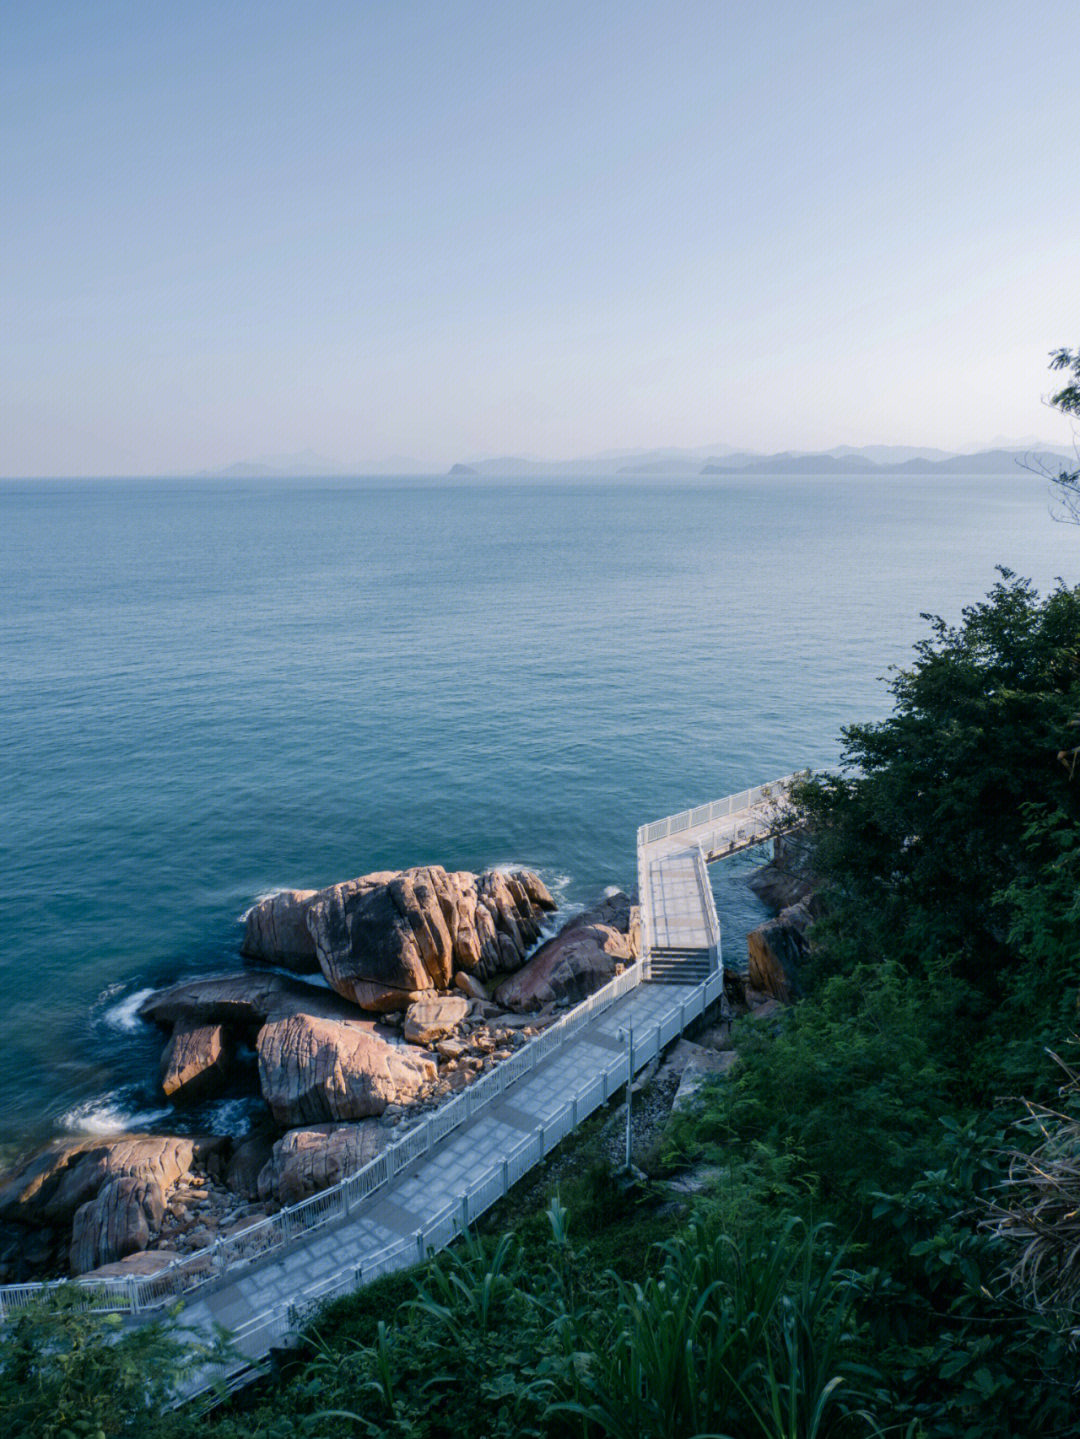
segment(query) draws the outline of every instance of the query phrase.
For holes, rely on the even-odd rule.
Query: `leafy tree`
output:
[[[1060,467],[1054,471],[1046,461],[1036,456],[1025,462],[1023,467],[1051,482],[1061,503],[1061,511],[1053,517],[1080,525],[1080,468],[1071,469]],[[1080,346],[1074,351],[1064,347],[1050,353],[1050,370],[1067,372],[1068,378],[1062,388],[1048,397],[1045,403],[1071,417],[1080,417]],[[1074,446],[1080,456],[1080,447]]]
[[[1005,569],[986,600],[965,609],[959,626],[927,614],[932,634],[917,645],[915,664],[892,678],[895,712],[882,722],[845,728],[844,775],[815,777],[799,793],[818,836],[820,865],[829,882],[832,914],[818,928],[819,967],[848,973],[856,962],[894,959],[910,971],[927,977],[945,970],[972,986],[972,1005],[999,998],[1003,975],[1018,953],[1007,912],[994,899],[1010,885],[1040,884],[1044,869],[1059,853],[1056,835],[1034,825],[1025,806],[1045,806],[1067,827],[1080,822],[1080,791],[1061,755],[1070,723],[1080,706],[1080,589],[1060,585],[1044,599],[1028,583]]]
[[[1052,353],[1050,368],[1055,371],[1065,371],[1071,377],[1061,389],[1050,397],[1050,404],[1065,414],[1072,416],[1080,416],[1080,346],[1074,352],[1064,347]],[[1080,524],[1080,469],[1063,470],[1051,477],[1064,503],[1066,517]]]

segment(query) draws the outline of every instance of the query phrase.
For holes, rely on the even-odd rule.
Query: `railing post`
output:
[[[508,1191],[510,1186],[509,1175],[509,1163],[508,1159],[504,1157],[501,1164],[502,1174],[502,1188],[504,1196]]]
[[[422,1230],[418,1229],[415,1233],[416,1243],[417,1241],[418,1258],[421,1263],[426,1259],[424,1240],[424,1235]]]
[[[463,1192],[460,1197],[462,1233],[468,1228],[469,1221],[468,1204],[468,1192]]]

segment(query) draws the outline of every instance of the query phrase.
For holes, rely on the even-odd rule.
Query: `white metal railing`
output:
[[[639,843],[637,855],[637,865],[639,908],[641,960],[643,978],[647,979],[651,978],[651,952],[650,945],[651,923],[651,901],[649,881],[649,861]]]
[[[760,804],[783,799],[790,785],[808,773],[804,770],[790,774],[779,779],[643,825],[638,829],[638,843],[639,849],[691,829],[747,811]]]
[[[153,1275],[120,1277],[81,1284],[86,1292],[85,1310],[135,1312],[172,1302],[177,1296],[221,1278],[229,1270],[258,1261],[302,1235],[346,1216],[356,1205],[426,1153],[448,1133],[470,1119],[602,1011],[641,982],[641,962],[632,965],[454,1099],[446,1102],[363,1168],[336,1184],[232,1235],[219,1238],[212,1245],[177,1260]],[[29,1303],[65,1281],[46,1281],[28,1284],[0,1286],[0,1317]]]
[[[627,1081],[631,1061],[628,1050],[612,1053],[606,1064],[537,1128],[520,1139],[509,1151],[472,1176],[468,1189],[430,1214],[411,1236],[404,1236],[365,1258],[360,1266],[350,1261],[341,1271],[255,1315],[231,1333],[234,1342],[246,1357],[242,1365],[265,1352],[271,1343],[300,1328],[317,1304],[359,1288],[382,1275],[412,1266],[445,1246],[501,1198],[563,1138],[605,1102]],[[724,979],[716,969],[688,995],[675,999],[646,1029],[635,1029],[632,1061],[635,1074],[659,1054],[665,1046],[721,996]]]
[[[714,966],[721,967],[721,935],[719,921],[715,905],[715,900],[708,872],[707,858],[700,845],[695,848],[695,871],[702,900],[702,907],[709,936],[710,955]]]

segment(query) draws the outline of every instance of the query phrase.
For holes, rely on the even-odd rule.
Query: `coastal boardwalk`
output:
[[[637,835],[643,957],[463,1094],[402,1135],[400,1143],[353,1177],[157,1275],[98,1284],[88,1291],[88,1307],[118,1310],[133,1324],[160,1312],[160,1305],[183,1293],[183,1323],[209,1340],[218,1324],[230,1331],[241,1356],[228,1382],[241,1384],[266,1353],[295,1333],[315,1304],[412,1264],[447,1245],[583,1121],[722,996],[723,980],[719,926],[706,866],[712,860],[758,843],[785,827],[782,804],[791,777],[641,827]],[[27,1300],[39,1286],[12,1286],[0,1291],[0,1312]]]
[[[473,1118],[446,1136],[433,1150],[341,1218],[301,1236],[293,1245],[235,1274],[230,1272],[187,1297],[182,1321],[209,1336],[215,1323],[228,1327],[242,1353],[254,1361],[293,1332],[314,1303],[350,1291],[384,1273],[407,1266],[450,1242],[583,1120],[625,1084],[630,1063],[636,1073],[722,994],[722,975],[716,970],[706,983],[652,985],[638,982]],[[639,979],[640,964],[620,978]],[[633,1028],[633,1058],[628,1049]]]

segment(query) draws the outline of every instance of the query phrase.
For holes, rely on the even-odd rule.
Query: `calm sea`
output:
[[[256,896],[285,885],[318,886],[367,871],[431,862],[472,870],[503,862],[536,866],[568,908],[634,881],[637,824],[802,766],[835,762],[840,725],[886,712],[885,674],[926,630],[920,610],[954,617],[989,589],[1000,562],[1044,585],[1080,572],[1080,530],[1051,521],[1045,484],[1021,472],[1012,478],[712,478],[686,482],[570,483],[367,479],[326,482],[43,482],[0,485],[0,806],[0,993],[0,1140],[7,1148],[71,1129],[172,1122],[153,1089],[160,1040],[132,1018],[136,997],[148,987],[236,965],[241,914]],[[727,953],[737,955],[759,911],[736,873],[715,874]],[[243,1122],[244,1102],[232,1098],[186,1120],[225,1128]]]

